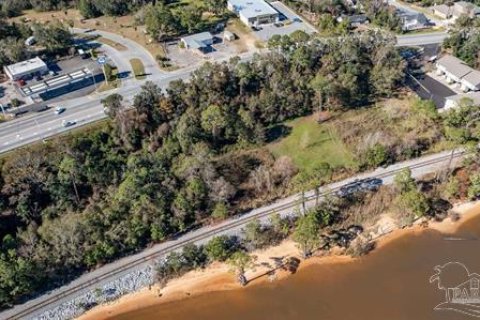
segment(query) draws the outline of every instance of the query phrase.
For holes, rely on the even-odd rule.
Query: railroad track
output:
[[[220,226],[188,239],[183,240],[152,253],[136,259],[116,268],[110,272],[71,288],[47,298],[20,311],[14,315],[4,318],[7,320],[21,319],[30,316],[34,316],[34,313],[40,309],[44,308],[58,300],[82,291],[98,283],[121,274],[130,269],[133,269],[147,262],[158,258],[176,250],[181,249],[184,245],[206,239],[219,233],[225,231],[235,228],[257,219],[262,219],[280,211],[297,207],[303,203],[335,193],[341,187],[339,186],[314,195],[311,195],[276,207],[272,209],[261,211],[254,215],[242,218],[237,218],[227,225]],[[450,154],[408,166],[390,170],[380,174],[368,176],[381,179],[392,176],[408,167],[412,170],[432,165],[443,162],[447,160],[461,157],[465,155],[468,151],[461,150],[453,154]]]

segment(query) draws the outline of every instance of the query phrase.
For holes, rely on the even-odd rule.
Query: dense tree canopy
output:
[[[268,130],[273,125],[292,118],[310,114],[317,109],[321,96],[322,107],[341,110],[367,105],[378,97],[390,95],[402,83],[404,65],[394,47],[394,39],[378,32],[332,40],[310,39],[304,33],[282,38],[283,45],[270,53],[255,56],[251,62],[242,62],[236,59],[218,64],[207,63],[194,72],[189,82],[173,81],[165,92],[148,81],[134,99],[132,108],[126,108],[120,96],[114,94],[102,100],[111,121],[104,126],[74,135],[62,142],[12,154],[2,163],[0,181],[0,238],[11,237],[7,248],[0,251],[0,267],[18,272],[0,272],[0,303],[4,306],[39,288],[38,282],[31,280],[31,275],[40,272],[48,284],[58,283],[75,274],[144,247],[149,243],[161,241],[176,233],[211,220],[225,218],[238,212],[237,204],[246,198],[260,198],[263,193],[285,187],[296,171],[285,159],[271,160],[247,153],[233,158],[228,157],[228,150],[263,144],[268,138]],[[274,230],[257,239],[258,226],[252,227],[252,246],[260,246],[266,242],[283,237],[289,226],[276,220]],[[209,259],[228,259],[232,243],[217,239],[204,248]],[[315,218],[328,224],[331,215],[317,211]],[[388,74],[381,84],[378,74]]]

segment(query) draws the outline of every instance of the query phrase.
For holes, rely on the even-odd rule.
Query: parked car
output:
[[[74,125],[77,123],[74,121],[69,121],[63,120],[62,122],[62,126],[65,127],[69,127]]]
[[[295,17],[294,19],[293,17],[293,22],[295,22],[299,23],[303,22],[299,17]]]
[[[55,108],[55,112],[54,110],[55,114],[57,114],[58,115],[62,113],[66,110],[66,108],[58,106]]]
[[[23,86],[24,86],[26,85],[26,81],[24,79],[20,79],[17,81],[18,85]]]

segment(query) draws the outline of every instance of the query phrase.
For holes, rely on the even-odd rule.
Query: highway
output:
[[[7,152],[34,142],[43,140],[86,124],[100,120],[106,117],[102,108],[100,100],[113,93],[117,93],[123,95],[126,105],[133,99],[134,95],[140,91],[140,87],[148,80],[153,82],[163,88],[167,87],[170,81],[181,79],[185,80],[189,78],[192,71],[199,67],[194,65],[187,68],[177,70],[169,73],[163,72],[159,72],[148,76],[147,80],[138,81],[128,81],[120,88],[106,92],[93,94],[89,96],[69,100],[61,103],[67,110],[60,115],[54,115],[53,108],[39,113],[30,113],[17,119],[0,124],[0,153]],[[434,33],[398,36],[398,46],[408,46],[441,43],[447,34],[443,31]],[[70,127],[62,127],[62,120],[73,121],[77,124]],[[254,54],[251,52],[240,55],[242,60],[249,60]]]
[[[137,254],[129,256],[104,266],[84,275],[67,285],[31,300],[26,303],[0,313],[0,318],[5,320],[22,319],[28,319],[65,302],[70,301],[77,296],[85,292],[96,288],[113,280],[118,277],[151,264],[155,260],[164,256],[173,251],[178,250],[188,243],[203,244],[213,237],[221,235],[239,235],[246,224],[254,219],[266,222],[273,213],[278,213],[283,216],[294,215],[302,211],[301,195],[297,194],[230,219],[215,225],[203,227],[188,233],[176,239],[156,245]],[[413,178],[418,178],[427,174],[438,172],[446,169],[449,165],[453,166],[460,162],[466,152],[459,150],[453,154],[453,160],[450,164],[451,152],[447,151],[392,165],[386,168],[379,168],[372,172],[363,173],[347,179],[320,188],[319,196],[321,198],[336,191],[342,186],[351,182],[356,179],[372,177],[382,178],[385,185],[392,184],[395,174],[405,168],[411,168]],[[305,193],[306,209],[313,207],[317,201],[314,190]]]

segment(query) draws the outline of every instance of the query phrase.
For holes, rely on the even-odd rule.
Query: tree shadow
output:
[[[283,124],[277,124],[267,129],[266,136],[266,142],[269,143],[276,141],[282,138],[287,136],[291,133],[292,129],[292,128]]]

